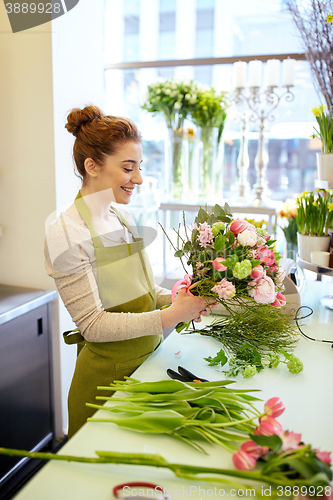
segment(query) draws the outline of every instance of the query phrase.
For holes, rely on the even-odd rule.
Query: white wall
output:
[[[43,246],[46,220],[51,214],[72,202],[81,183],[73,174],[72,152],[73,138],[64,127],[68,112],[71,108],[93,103],[103,108],[103,62],[104,0],[80,0],[79,4],[69,12],[49,23],[13,35],[5,9],[4,3],[0,1],[0,57],[1,71],[0,88],[1,92],[0,111],[0,224],[4,230],[0,240],[0,283],[46,289],[55,289],[53,281],[45,273]],[[56,431],[59,436],[67,426],[67,395],[74,367],[76,355],[74,347],[65,346],[62,340],[61,332],[72,327],[72,322],[63,305],[59,301],[59,314],[54,305],[53,334],[54,369],[56,399]]]
[[[75,107],[82,107],[91,103],[103,108],[104,72],[104,0],[80,0],[76,7],[66,14],[52,22],[52,50],[53,84],[54,126],[55,171],[55,180],[56,202],[52,210],[60,211],[73,202],[81,183],[73,172],[72,148],[75,138],[64,128],[68,112]],[[66,346],[61,338],[60,343],[60,365],[62,396],[62,418],[64,427],[67,428],[67,396],[74,369],[76,357],[76,346]],[[59,314],[60,334],[74,326],[68,313],[60,300],[59,305]]]

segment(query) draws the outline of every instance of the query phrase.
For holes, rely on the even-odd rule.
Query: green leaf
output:
[[[184,246],[184,252],[189,252],[191,249],[191,242],[189,241],[187,241]]]
[[[204,209],[200,208],[197,216],[195,220],[196,224],[203,223],[208,219],[209,215]]]
[[[214,247],[216,251],[224,250],[226,246],[226,237],[222,235],[218,235],[220,236],[217,236],[214,243]]]
[[[177,250],[174,255],[176,257],[182,257],[184,255],[184,251],[182,250]]]
[[[187,322],[181,322],[176,325],[175,330],[179,333],[185,329],[188,329],[190,327],[191,323],[191,321]]]
[[[276,241],[277,240],[272,240],[270,239],[266,241],[266,245],[269,246],[275,243]]]
[[[223,366],[228,362],[228,358],[227,358],[223,349],[222,349],[216,354],[217,355],[213,358],[209,356],[208,358],[204,358],[209,364],[209,366],[215,366],[219,364],[221,364],[221,366]]]
[[[233,268],[238,261],[238,256],[236,254],[232,254],[225,260],[224,264],[225,266]]]
[[[261,446],[266,446],[273,451],[277,453],[280,449],[282,445],[282,441],[279,436],[275,435],[271,436],[253,435],[250,434],[250,437],[253,441]]]
[[[250,259],[250,260],[252,267],[253,268],[259,265],[260,265],[260,260],[254,259]]]

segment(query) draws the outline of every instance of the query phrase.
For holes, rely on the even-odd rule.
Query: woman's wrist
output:
[[[161,314],[162,328],[167,328],[171,327],[175,325],[180,321],[173,305],[174,304],[171,304],[167,307],[163,306],[165,307],[161,310]]]

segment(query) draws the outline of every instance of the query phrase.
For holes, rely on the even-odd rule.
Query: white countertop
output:
[[[264,401],[274,396],[280,397],[286,406],[286,410],[279,420],[284,428],[302,434],[303,441],[326,451],[333,451],[332,415],[333,411],[332,383],[333,379],[333,351],[331,344],[317,343],[300,338],[295,354],[301,358],[304,364],[304,371],[297,375],[290,374],[285,365],[263,371],[250,379],[244,379],[240,376],[235,378],[237,388],[260,389],[261,393],[254,394],[264,400],[256,405],[262,410]],[[101,465],[60,462],[48,462],[16,496],[15,500],[108,500],[113,498],[112,489],[115,485],[127,481],[147,481],[164,486],[173,498],[183,498],[202,499],[212,486],[207,483],[176,478],[171,471],[149,467],[106,464]],[[147,435],[119,428],[114,424],[89,422],[58,452],[62,454],[94,457],[94,450],[146,453],[159,453],[170,462],[184,463],[233,468],[231,454],[216,446],[204,446],[210,455],[204,455],[184,444],[166,436]],[[215,355],[222,345],[212,338],[196,335],[179,335],[174,331],[158,349],[135,373],[135,377],[143,381],[166,379],[166,368],[177,370],[178,365],[184,366],[199,376],[211,380],[223,380],[224,376],[204,361],[203,357]],[[319,302],[322,295],[333,294],[333,282],[307,282],[302,296],[302,304],[310,306],[314,309],[314,314],[305,320],[303,329],[306,334],[321,339],[333,340],[333,310],[324,309]],[[99,411],[100,415],[105,415],[105,411]],[[180,356],[175,355],[180,350]]]

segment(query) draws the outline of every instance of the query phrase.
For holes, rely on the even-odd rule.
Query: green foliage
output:
[[[328,229],[332,226],[333,220],[333,195],[331,190],[318,189],[317,197],[312,189],[310,192],[305,191],[296,198],[297,212],[296,219],[299,233],[302,234],[316,236],[323,236],[328,234]]]
[[[285,357],[281,359],[280,354],[274,352],[270,353],[262,354],[252,345],[247,342],[240,346],[235,355],[228,359],[223,349],[220,350],[215,357],[204,358],[209,364],[209,366],[219,366],[223,367],[229,361],[229,370],[222,372],[231,378],[240,374],[245,378],[250,378],[261,371],[265,368],[276,368],[281,362],[287,365],[290,373],[300,373],[303,369],[303,364],[301,360],[294,355],[287,352],[283,349],[278,350]]]
[[[315,138],[319,138],[322,142],[322,153],[331,153],[333,148],[333,124],[332,107],[329,112],[325,113],[326,106],[322,105],[322,104],[312,109],[312,113],[314,114],[319,127],[319,130],[314,126],[315,134],[311,137]]]

